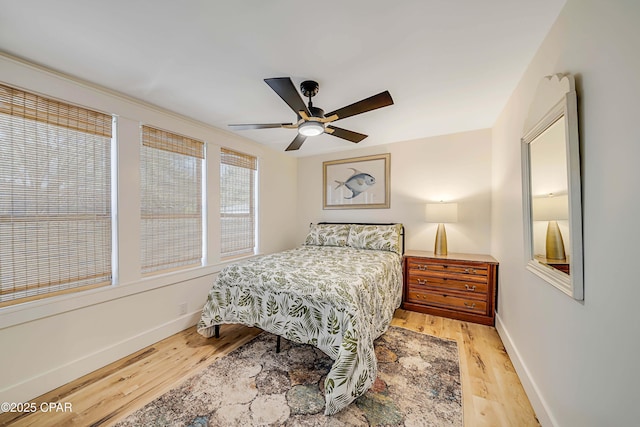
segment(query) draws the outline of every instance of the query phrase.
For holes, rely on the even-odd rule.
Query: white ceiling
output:
[[[491,127],[566,0],[326,0],[319,2],[276,0],[216,1],[212,0],[0,0],[0,50],[70,75],[86,80],[227,130],[227,123],[295,122],[295,114],[262,80],[266,78],[290,76],[296,86],[307,78],[318,81],[321,89],[312,102],[327,112],[389,89],[395,105],[336,122],[337,126],[370,135],[358,145],[367,146]],[[240,135],[282,151],[297,134],[291,128],[237,131]],[[353,148],[353,143],[327,135],[309,138],[295,155],[302,156]]]

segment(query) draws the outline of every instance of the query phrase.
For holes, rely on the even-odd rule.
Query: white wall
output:
[[[458,201],[458,223],[446,225],[449,252],[488,253],[490,248],[491,170],[491,130],[474,131],[408,141],[367,148],[359,148],[344,152],[300,158],[298,165],[298,235],[301,243],[311,222],[325,221],[360,222],[403,222],[406,232],[406,249],[433,250],[437,225],[424,222],[425,202]],[[323,161],[357,157],[390,152],[390,174],[391,192],[389,209],[365,209],[323,210]]]
[[[569,0],[523,77],[493,129],[493,150],[492,253],[500,262],[498,329],[543,425],[572,426],[623,426],[638,425],[640,410],[638,399],[640,340],[638,334],[638,302],[640,298],[640,279],[638,274],[640,199],[638,191],[640,180],[640,139],[637,125],[640,115],[640,3],[636,0]],[[585,286],[584,302],[575,301],[526,270],[524,264],[520,148],[523,124],[537,84],[544,75],[568,71],[576,76],[583,162],[582,167]]]
[[[119,178],[118,211],[120,250],[120,267],[118,285],[0,309],[0,401],[24,402],[190,326],[195,324],[220,265],[216,250],[219,243],[215,233],[218,228],[216,191],[218,187],[219,165],[216,161],[220,145],[257,156],[259,160],[259,251],[265,253],[291,248],[297,243],[294,229],[289,225],[296,222],[297,166],[295,159],[231,134],[105,90],[61,76],[11,58],[0,55],[0,75],[4,83],[113,114],[118,116]],[[201,139],[207,142],[210,171],[208,182],[211,196],[209,207],[211,255],[207,266],[149,278],[140,277],[138,242],[139,230],[139,126],[141,122]],[[181,315],[177,306],[182,303],[187,303],[187,314]]]

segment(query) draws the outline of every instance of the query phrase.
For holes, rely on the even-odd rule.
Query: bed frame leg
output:
[[[280,353],[281,342],[281,338],[278,334],[277,338],[276,349],[276,353]]]
[[[215,338],[219,338],[220,334],[219,336],[220,325],[214,325],[215,337]]]

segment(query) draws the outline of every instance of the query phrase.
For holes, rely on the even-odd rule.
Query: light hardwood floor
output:
[[[42,402],[59,402],[72,404],[72,412],[46,413],[41,411],[23,415],[8,413],[0,414],[0,426],[103,426],[110,425],[174,387],[186,378],[254,337],[260,330],[237,325],[226,325],[221,328],[221,339],[204,339],[192,327],[50,392],[32,401],[39,407]],[[499,426],[539,426],[538,422],[510,360],[495,329],[491,327],[407,311],[399,309],[394,316],[393,325],[436,336],[456,340],[459,346],[463,399],[464,423],[466,427]]]

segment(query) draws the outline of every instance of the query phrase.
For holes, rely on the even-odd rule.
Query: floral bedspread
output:
[[[326,246],[303,246],[298,248],[237,263],[222,270],[210,292],[197,327],[198,332],[208,338],[214,335],[214,324],[237,323],[257,327],[295,342],[310,344],[320,349],[333,359],[334,363],[325,381],[326,415],[335,414],[369,389],[378,374],[373,341],[387,330],[395,310],[401,303],[402,286],[401,257],[395,252]]]

